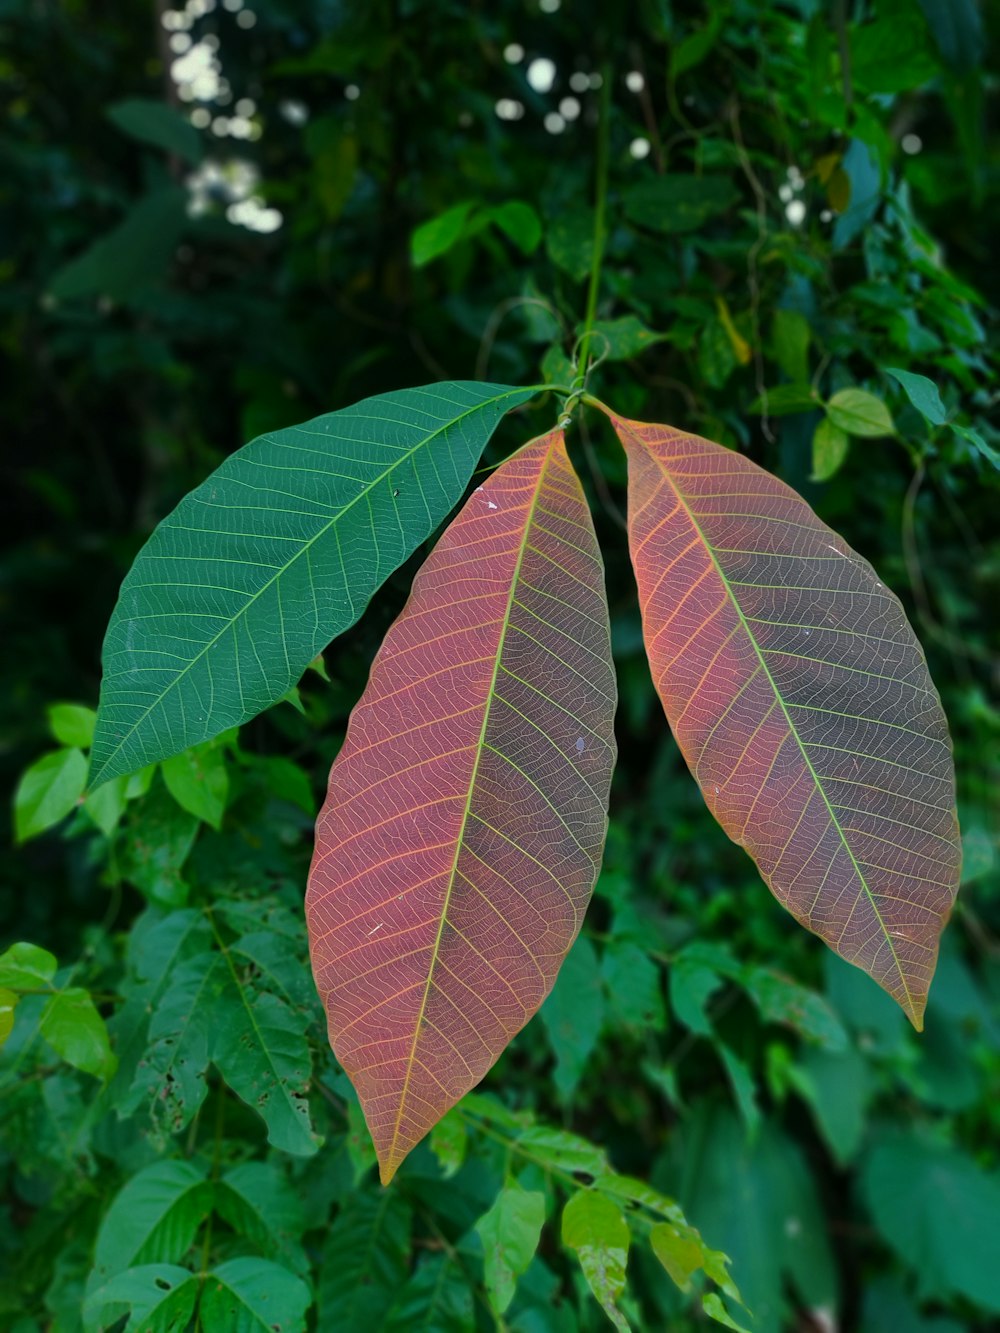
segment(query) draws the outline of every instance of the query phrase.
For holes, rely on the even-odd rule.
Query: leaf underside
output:
[[[452,382],[380,395],[300,425],[260,437],[230,457],[156,528],[124,581],[103,647],[104,677],[91,761],[90,787],[186,749],[247,720],[283,697],[329,640],[355,622],[378,587],[440,523],[459,498],[484,447],[504,413],[532,396],[535,390],[469,382]]]
[[[960,857],[951,744],[945,718],[919,645],[894,594],[883,586],[872,567],[821,521],[793,490],[740,455],[669,427],[628,421],[608,412],[629,457],[629,545],[638,583],[646,646],[653,677],[673,732],[711,810],[729,836],[748,850],[779,902],[842,956],[871,974],[920,1028],[942,929],[957,891]]]
[[[314,975],[326,1006],[332,1046],[357,1089],[376,1148],[384,1182],[441,1116],[480,1080],[543,1001],[579,928],[596,879],[605,837],[608,790],[615,754],[613,723],[615,691],[603,570],[589,509],[556,431],[527,445],[475,490],[416,577],[409,601],[385,639],[330,776],[309,882],[307,908]]]

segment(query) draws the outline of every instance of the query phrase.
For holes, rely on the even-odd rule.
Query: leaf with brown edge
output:
[[[881,583],[872,567],[819,519],[797,493],[747,459],[705,439],[663,426],[626,421],[607,410],[629,457],[629,545],[638,583],[645,639],[653,677],[672,729],[710,809],[727,833],[750,853],[779,902],[842,956],[871,974],[920,1029],[938,946],[957,889],[960,861],[951,745],[944,715],[922,652],[897,598]]]
[[[602,562],[586,500],[566,453],[561,430],[528,443],[475,490],[417,575],[409,600],[382,645],[331,775],[319,822],[306,902],[313,969],[326,1008],[332,1047],[356,1088],[378,1153],[382,1179],[388,1183],[407,1153],[486,1072],[542,1003],[579,928],[600,866],[613,762],[615,690]]]

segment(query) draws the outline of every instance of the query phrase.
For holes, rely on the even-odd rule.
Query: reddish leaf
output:
[[[651,667],[668,719],[709,807],[728,834],[752,855],[776,897],[796,918],[851,962],[865,969],[896,999],[919,1029],[940,939],[956,891],[960,860],[951,745],[939,699],[898,599],[881,584],[872,568],[821,521],[795,492],[745,458],[697,436],[610,416],[629,456],[629,534]]]
[[[596,878],[605,835],[607,797],[615,752],[612,727],[615,695],[602,564],[587,504],[558,430],[527,445],[475,491],[418,574],[408,603],[386,637],[331,773],[327,801],[320,815],[307,904],[314,974],[326,1005],[332,1045],[358,1092],[387,1182],[408,1152],[457,1100],[480,1080],[543,1001],[578,930]]]

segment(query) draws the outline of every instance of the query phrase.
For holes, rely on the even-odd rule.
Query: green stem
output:
[[[595,208],[592,256],[584,321],[584,328],[577,345],[577,373],[563,407],[562,420],[566,421],[582,394],[591,362],[590,349],[597,309],[606,230],[605,222],[609,165],[609,133],[612,72],[610,64],[605,64],[601,70],[601,90],[598,118],[595,173]]]

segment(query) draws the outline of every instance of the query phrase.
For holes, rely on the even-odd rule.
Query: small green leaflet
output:
[[[91,760],[90,787],[187,749],[251,718],[286,695],[328,641],[356,621],[379,586],[436,527],[456,503],[502,414],[533,396],[537,389],[464,382],[452,382],[377,396],[301,425],[262,436],[230,457],[158,526],[127,574],[105,638],[103,684]]]
[[[64,748],[45,754],[24,772],[14,796],[15,833],[17,842],[22,842],[44,831],[58,823],[70,813],[82,796],[86,780],[86,759],[79,748]]]
[[[876,438],[894,434],[895,430],[891,416],[885,404],[871,392],[857,388],[845,388],[834,394],[826,405],[829,421],[835,426],[853,436]]]
[[[620,1208],[608,1198],[590,1191],[578,1191],[566,1204],[562,1217],[562,1240],[567,1247],[576,1251],[582,1269],[592,1292],[619,1333],[629,1333],[630,1326],[615,1304],[624,1290],[630,1233]]]
[[[936,385],[927,377],[900,369],[885,367],[885,373],[894,378],[903,389],[910,402],[924,418],[934,426],[940,426],[946,423],[947,414]]]
[[[485,1282],[491,1306],[497,1315],[503,1314],[513,1299],[518,1278],[526,1271],[535,1255],[545,1217],[545,1196],[539,1191],[528,1191],[513,1183],[502,1189],[492,1206],[475,1226],[483,1245]]]

